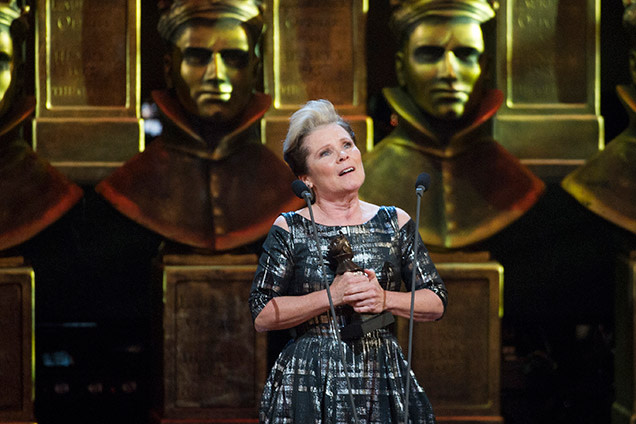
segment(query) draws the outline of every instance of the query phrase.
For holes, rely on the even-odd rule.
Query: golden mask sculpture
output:
[[[83,195],[82,190],[57,171],[47,162],[37,156],[20,134],[21,125],[32,115],[35,105],[35,98],[24,96],[20,70],[23,66],[22,47],[28,28],[25,15],[26,9],[18,6],[15,0],[10,1],[0,1],[0,251],[12,248],[32,238],[60,218],[74,206]]]
[[[626,7],[623,17],[623,24],[630,39],[629,64],[629,70],[633,84],[618,86],[617,93],[629,116],[629,125],[625,130],[608,144],[604,150],[600,151],[590,158],[585,164],[568,175],[561,183],[562,187],[584,206],[605,219],[631,232],[636,234],[636,80],[636,2],[628,0],[623,0]]]
[[[494,17],[495,11],[486,0],[405,0],[393,11],[390,26],[400,45],[395,57],[398,87],[385,88],[382,92],[399,120],[396,128],[363,158],[367,179],[360,192],[364,199],[377,204],[396,204],[414,217],[416,204],[414,185],[418,173],[427,172],[432,176],[432,185],[422,199],[420,233],[427,246],[441,250],[460,248],[479,242],[493,235],[520,217],[534,205],[544,190],[544,184],[491,137],[488,123],[502,103],[504,95],[498,90],[482,89],[481,61],[484,45],[481,23]]]
[[[258,123],[271,104],[269,96],[254,91],[258,78],[258,42],[262,29],[261,3],[253,0],[176,0],[159,2],[162,12],[158,26],[159,34],[168,42],[170,50],[164,60],[168,89],[153,92],[153,98],[161,111],[162,133],[145,150],[134,157],[97,186],[97,191],[122,213],[138,223],[172,241],[193,247],[221,251],[237,248],[264,237],[279,212],[298,207],[303,202],[293,195],[290,185],[294,178],[286,164],[259,142]]]

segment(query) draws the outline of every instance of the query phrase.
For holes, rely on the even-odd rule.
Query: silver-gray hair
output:
[[[306,158],[308,153],[306,148],[303,147],[303,139],[319,127],[330,124],[336,124],[345,129],[355,143],[355,135],[349,123],[342,118],[336,111],[332,103],[324,99],[319,100],[310,100],[301,108],[292,114],[290,118],[290,123],[286,138],[283,145],[284,158],[296,176],[305,175],[307,171]]]

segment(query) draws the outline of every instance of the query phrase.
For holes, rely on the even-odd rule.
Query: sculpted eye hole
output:
[[[213,58],[214,51],[206,48],[198,47],[187,47],[182,51],[183,59],[189,66],[207,66]],[[221,58],[226,66],[234,68],[243,68],[247,66],[249,62],[249,52],[239,49],[225,49],[220,51]]]
[[[476,64],[481,56],[481,52],[474,48],[470,47],[461,47],[454,50],[455,56],[461,61],[468,64]]]
[[[187,47],[182,51],[183,59],[188,65],[193,66],[206,66],[210,61],[212,57],[213,52],[210,50],[205,48],[191,47]]]
[[[221,55],[226,65],[236,68],[243,68],[247,66],[249,62],[249,52],[239,49],[226,49],[221,51]]]
[[[443,56],[446,50],[442,47],[436,46],[419,46],[414,50],[413,54],[413,58],[415,62],[424,64],[427,63],[435,63],[439,61]]]
[[[6,71],[10,69],[11,63],[11,56],[4,52],[0,52],[0,71]]]

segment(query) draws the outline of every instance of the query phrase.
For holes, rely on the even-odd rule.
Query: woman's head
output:
[[[296,176],[307,175],[307,156],[308,152],[303,143],[306,137],[319,127],[330,124],[336,124],[343,128],[350,136],[355,143],[355,135],[348,122],[338,115],[333,106],[328,100],[313,100],[308,102],[291,116],[290,121],[289,129],[283,146],[284,158]]]

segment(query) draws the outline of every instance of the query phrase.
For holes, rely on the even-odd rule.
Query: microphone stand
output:
[[[347,368],[347,363],[343,346],[341,341],[340,334],[336,319],[336,314],[330,290],[330,286],[326,280],[326,276],[323,257],[321,252],[316,225],[311,204],[311,194],[308,189],[307,190],[303,190],[302,195],[306,202],[310,214],[314,238],[319,258],[319,262],[322,273],[323,281],[327,293],[331,315],[331,321],[332,328],[335,333],[340,355],[342,360],[347,387],[349,394],[349,399],[351,406],[355,423],[358,424],[359,422],[353,396]]]
[[[419,234],[420,209],[422,196],[426,188],[425,180],[431,178],[426,174],[424,173],[419,175],[416,184],[416,219],[414,239],[414,260],[412,272],[411,287],[411,298],[409,324],[408,347],[406,395],[404,417],[404,423],[408,424],[409,411],[410,383],[411,379],[410,376],[412,357],[412,343],[414,319],[415,283],[417,267],[417,262],[419,242],[418,238]]]

